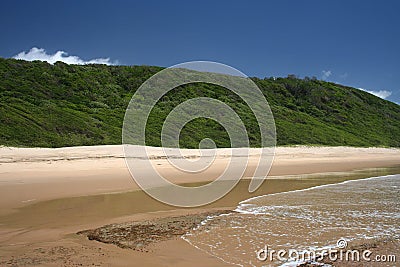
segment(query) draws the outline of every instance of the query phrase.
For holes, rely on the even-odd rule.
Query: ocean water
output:
[[[262,261],[257,258],[257,251],[268,246],[268,250],[292,249],[300,252],[309,251],[316,251],[328,248],[336,248],[338,240],[344,240],[349,244],[363,241],[373,238],[400,238],[400,175],[389,175],[377,177],[347,181],[336,184],[318,186],[307,189],[262,196],[246,200],[240,203],[235,211],[229,214],[209,218],[182,238],[194,246],[226,262],[242,266],[297,266],[293,258],[275,257]]]

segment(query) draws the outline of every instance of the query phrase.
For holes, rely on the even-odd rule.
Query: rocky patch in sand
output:
[[[94,240],[105,243],[117,245],[118,247],[131,249],[144,252],[149,252],[148,246],[153,243],[175,238],[183,235],[195,227],[208,217],[231,212],[227,210],[222,210],[220,211],[209,212],[173,217],[167,217],[149,221],[139,222],[131,222],[107,225],[96,229],[80,231],[78,234],[87,236],[89,240]]]

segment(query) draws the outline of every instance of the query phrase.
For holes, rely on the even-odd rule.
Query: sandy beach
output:
[[[268,178],[260,188],[251,195],[247,190],[249,181],[245,179],[225,197],[209,205],[200,208],[182,209],[166,205],[155,201],[139,189],[126,168],[122,146],[94,146],[51,149],[43,148],[22,148],[0,147],[0,266],[217,266],[230,266],[225,263],[202,251],[195,248],[180,238],[181,231],[194,223],[192,214],[201,219],[207,213],[234,209],[239,202],[254,196],[307,188],[318,185],[339,182],[347,180],[394,173],[399,173],[400,157],[400,149],[384,148],[314,147],[277,147],[274,161]],[[133,222],[147,222],[156,220],[158,226],[160,221],[173,217],[183,218],[181,229],[173,224],[175,230],[163,226],[166,231],[159,231],[161,237],[150,242],[137,241],[140,249],[121,248],[113,243],[109,244],[90,240],[83,234],[75,234],[81,231],[98,228],[106,225]],[[206,174],[189,176],[184,173],[177,173],[162,156],[160,148],[150,148],[152,162],[159,172],[168,177],[171,182],[178,184],[209,182],[217,177],[225,167],[229,158],[226,150],[219,150],[213,164]],[[247,178],[257,164],[250,155],[249,164],[243,178]],[[187,151],[184,156],[189,158],[198,156],[195,151]],[[254,149],[254,159],[258,152]]]

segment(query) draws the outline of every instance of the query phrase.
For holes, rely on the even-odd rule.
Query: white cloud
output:
[[[45,50],[46,49],[34,47],[27,52],[23,51],[13,57],[13,58],[18,59],[26,60],[28,61],[32,61],[36,60],[45,61],[51,64],[53,64],[58,61],[61,61],[68,64],[76,64],[80,65],[89,64],[99,64],[114,65],[117,63],[111,62],[110,58],[100,58],[92,59],[87,61],[83,60],[77,56],[68,56],[68,53],[62,51],[58,51],[53,54],[47,54]]]
[[[325,80],[332,75],[332,73],[329,69],[328,71],[323,70],[322,73],[322,80]]]
[[[367,92],[383,99],[385,99],[389,97],[392,93],[391,91],[383,90],[376,91],[363,89],[364,88],[357,88],[363,91]]]

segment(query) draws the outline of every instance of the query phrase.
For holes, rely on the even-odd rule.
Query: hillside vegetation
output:
[[[163,68],[146,66],[69,65],[59,62],[53,65],[39,61],[29,62],[18,60],[0,58],[0,145],[17,146],[61,147],[66,146],[110,144],[121,144],[121,129],[125,110],[136,89],[149,77]],[[286,78],[252,78],[262,91],[270,105],[275,119],[278,145],[311,144],[319,145],[380,146],[400,147],[400,106],[357,89],[314,79],[300,79],[290,76]],[[240,98],[224,88],[208,84],[190,84],[176,89],[164,96],[151,113],[146,131],[146,145],[159,146],[162,123],[170,111],[181,102],[194,97],[203,96],[215,98],[225,102],[237,112],[244,122],[250,138],[251,145],[256,147],[260,143],[256,120],[250,110]],[[206,137],[213,139],[218,147],[230,147],[229,137],[222,127],[214,121],[206,119],[196,119],[187,124],[181,132],[181,146],[189,148],[197,148],[199,141]]]

